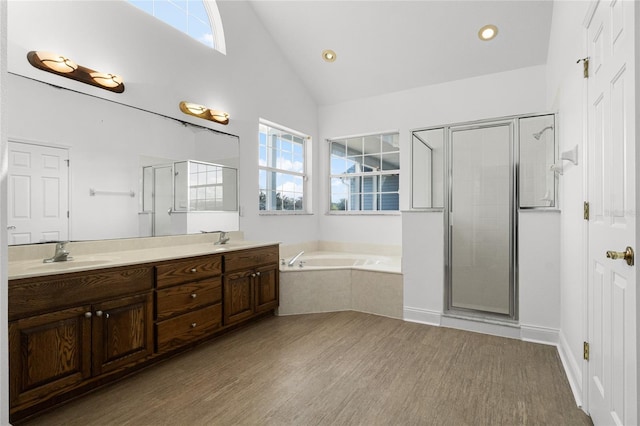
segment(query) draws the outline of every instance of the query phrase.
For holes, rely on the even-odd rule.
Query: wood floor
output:
[[[268,318],[247,328],[202,346],[26,423],[31,425],[429,425],[591,425],[590,419],[575,404],[556,349],[552,347],[451,329],[427,326],[356,312],[331,313]]]

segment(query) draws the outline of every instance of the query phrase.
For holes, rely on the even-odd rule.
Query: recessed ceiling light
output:
[[[323,50],[322,55],[323,60],[327,62],[333,62],[335,61],[337,56],[335,52],[333,50],[327,49],[328,50]]]
[[[498,28],[494,25],[485,25],[479,30],[478,35],[479,38],[484,41],[488,41],[491,40],[497,36],[498,32]]]

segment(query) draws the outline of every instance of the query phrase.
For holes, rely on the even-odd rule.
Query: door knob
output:
[[[624,252],[608,251],[606,253],[606,257],[614,260],[619,259],[625,260],[629,266],[634,266],[634,252],[632,248],[628,246]]]

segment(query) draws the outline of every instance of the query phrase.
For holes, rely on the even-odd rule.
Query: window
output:
[[[330,212],[379,211],[399,211],[399,182],[400,170],[399,133],[387,133],[358,137],[330,140],[330,171],[331,183]]]
[[[306,147],[309,137],[295,132],[276,127],[272,124],[261,122],[259,126],[259,207],[260,211],[301,212],[306,212],[305,199],[306,185],[307,179],[305,162],[306,152]]]
[[[215,1],[206,2],[202,0],[126,0],[131,4],[162,21],[168,24],[198,41],[222,53],[226,52],[224,37],[220,15]]]

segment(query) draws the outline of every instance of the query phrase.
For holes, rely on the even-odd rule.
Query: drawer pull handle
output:
[[[197,326],[197,323],[193,322],[192,324],[191,322],[191,327],[194,328]]]
[[[85,312],[84,314],[85,318],[90,318],[92,317],[92,313],[90,312]]]
[[[192,268],[191,271],[192,273],[196,273],[197,272],[197,268]]]
[[[197,298],[197,294],[195,293],[193,293],[189,296],[193,299]]]

